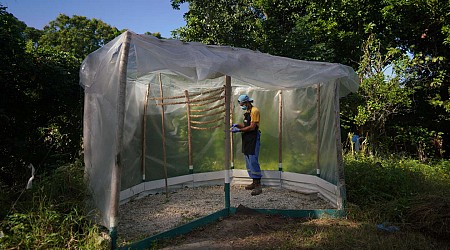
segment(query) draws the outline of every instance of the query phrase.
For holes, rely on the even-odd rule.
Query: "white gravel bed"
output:
[[[134,241],[148,237],[168,230],[184,224],[195,219],[211,214],[224,208],[224,190],[223,186],[210,186],[206,187],[186,188],[171,191],[167,199],[165,193],[160,193],[144,197],[121,205],[119,209],[119,223],[118,228],[119,242],[127,242]],[[245,190],[243,186],[232,186],[230,192],[230,203],[231,207],[237,207],[240,205],[250,208],[279,209],[293,209],[297,210],[314,209],[329,209],[333,207],[327,202],[315,195],[306,195],[294,191],[272,187],[263,187],[263,193],[256,196],[251,196],[249,190]]]

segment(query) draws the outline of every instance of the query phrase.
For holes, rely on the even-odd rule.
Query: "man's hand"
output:
[[[240,129],[236,127],[232,127],[230,131],[233,133],[241,132],[241,130]]]
[[[238,124],[232,124],[231,128],[238,127],[240,125]]]

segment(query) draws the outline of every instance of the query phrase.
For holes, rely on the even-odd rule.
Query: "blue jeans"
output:
[[[246,164],[246,167],[250,178],[255,179],[259,179],[263,176],[262,175],[258,158],[260,149],[260,132],[258,132],[257,135],[255,150],[255,154],[253,155],[244,155]]]

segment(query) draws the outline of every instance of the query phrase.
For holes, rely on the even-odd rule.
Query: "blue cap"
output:
[[[239,103],[244,102],[252,102],[253,100],[253,99],[249,97],[250,96],[243,94],[245,95],[241,95],[238,97],[238,101]]]

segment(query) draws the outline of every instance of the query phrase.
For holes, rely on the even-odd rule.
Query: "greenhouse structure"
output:
[[[80,82],[85,92],[84,115],[84,137],[85,171],[92,197],[92,206],[96,209],[98,222],[110,230],[113,248],[117,247],[119,207],[129,201],[159,192],[169,195],[170,191],[179,188],[218,185],[223,186],[223,208],[195,221],[177,231],[182,233],[192,228],[231,215],[236,208],[230,205],[230,186],[250,183],[241,149],[241,139],[239,135],[230,133],[230,124],[242,122],[242,112],[237,101],[239,95],[248,94],[261,112],[261,151],[259,159],[263,172],[262,187],[274,187],[308,194],[315,193],[330,204],[331,209],[302,211],[269,209],[265,212],[285,214],[291,216],[319,217],[323,215],[340,216],[345,210],[345,185],[341,143],[339,98],[357,90],[359,85],[358,77],[352,68],[341,64],[295,60],[241,48],[207,45],[199,43],[157,38],[127,31],[89,55],[83,62],[80,71]],[[155,237],[131,244],[127,248],[146,248]],[[159,237],[175,235],[174,231],[163,233]]]

